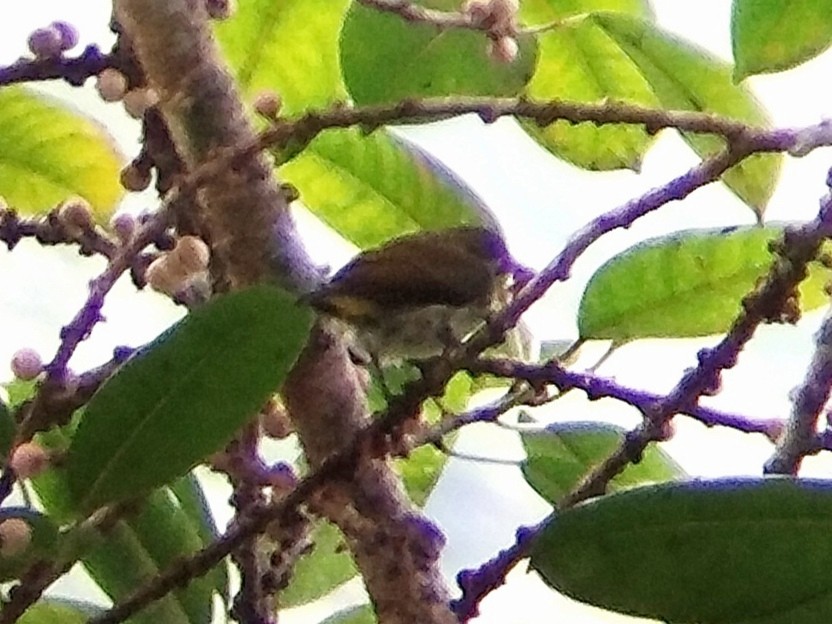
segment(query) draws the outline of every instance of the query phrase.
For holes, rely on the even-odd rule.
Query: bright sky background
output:
[[[685,171],[697,161],[688,148],[673,133],[664,133],[645,159],[641,175],[625,172],[597,174],[580,171],[551,157],[506,121],[485,128],[477,119],[462,119],[408,131],[408,136],[429,149],[466,180],[484,198],[503,224],[510,246],[520,260],[539,269],[559,251],[569,234],[593,217]],[[451,460],[426,509],[448,534],[449,544],[443,563],[450,579],[460,567],[474,567],[511,542],[517,526],[537,521],[549,508],[524,484],[516,468]],[[56,348],[58,331],[83,301],[86,281],[104,267],[99,260],[80,259],[74,253],[22,244],[14,253],[0,252],[0,318],[7,332],[0,346],[0,361],[7,361],[16,349],[30,345],[49,358]],[[606,237],[579,261],[572,282],[557,286],[527,319],[538,336],[547,340],[575,336],[575,313],[584,282],[603,260],[637,241],[681,229],[752,223],[751,213],[726,189],[713,185],[638,222],[632,229]],[[795,327],[764,328],[742,356],[738,367],[725,376],[725,392],[707,403],[759,417],[787,416],[789,392],[800,380],[811,351],[811,336],[822,313],[815,313]],[[762,438],[703,428],[679,417],[676,437],[664,446],[693,476],[758,475],[771,447]],[[146,343],[181,313],[161,297],[151,293],[136,294],[123,280],[105,308],[107,323],[100,325],[72,362],[79,370],[108,359],[114,345]],[[633,622],[637,620],[606,614],[556,596],[531,575],[515,569],[509,584],[484,602],[480,623]],[[27,33],[56,18],[77,24],[84,42],[110,43],[107,27],[110,3],[103,0],[70,3],[53,0],[29,0],[6,12],[0,23],[0,64],[7,64],[25,52]],[[749,80],[778,127],[816,123],[825,115],[823,89],[832,73],[832,55],[827,54],[795,71]],[[632,386],[659,391],[669,389],[695,360],[695,352],[714,340],[644,341],[624,347],[600,371]],[[692,2],[660,0],[653,3],[661,25],[730,60],[730,3],[723,0]],[[831,159],[827,151],[787,162],[767,216],[768,220],[807,219],[815,215]],[[136,153],[138,125],[128,120],[117,105],[104,104],[92,94],[57,85],[47,87],[105,123],[128,155]],[[634,411],[607,400],[592,405],[576,394],[555,404],[545,418],[574,420],[598,418],[625,425],[636,423]],[[463,432],[459,449],[504,458],[522,458],[515,434],[484,426]],[[309,244],[315,256],[336,265],[349,257],[347,247],[330,256],[331,238],[319,228],[309,226]],[[808,460],[804,474],[829,475],[830,463],[826,457]],[[86,599],[104,599],[85,585],[63,582],[58,591],[81,592]],[[142,200],[130,199],[130,209],[142,209]],[[218,505],[219,518],[227,520],[227,512]],[[219,488],[216,497],[220,504],[226,496]],[[286,623],[311,620],[285,618]]]

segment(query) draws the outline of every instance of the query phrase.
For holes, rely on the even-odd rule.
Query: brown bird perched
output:
[[[304,299],[319,311],[348,323],[358,343],[377,364],[404,359],[425,359],[442,353],[448,346],[465,338],[489,317],[492,312],[509,299],[512,285],[527,280],[531,274],[512,259],[500,234],[485,227],[466,226],[442,230],[421,232],[396,238],[377,248],[363,252],[342,268],[325,284]]]

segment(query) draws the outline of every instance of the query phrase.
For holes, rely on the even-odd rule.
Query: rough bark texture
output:
[[[210,32],[202,0],[115,0],[115,14],[150,84],[160,95],[159,109],[179,154],[191,172],[238,147],[252,143],[254,138],[233,83],[221,63]],[[343,529],[382,624],[449,623],[456,621],[448,606],[447,591],[437,563],[443,538],[432,525],[413,513],[394,473],[384,460],[357,460],[354,472],[319,494],[313,506]],[[320,278],[298,240],[286,203],[265,157],[258,155],[224,171],[217,171],[201,189],[198,196],[212,248],[212,274],[221,291],[275,278],[298,291],[306,291]],[[363,374],[350,360],[341,336],[319,323],[284,389],[287,403],[313,467],[349,442],[368,419]]]

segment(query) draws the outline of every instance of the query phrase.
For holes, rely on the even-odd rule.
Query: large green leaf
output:
[[[100,388],[90,401],[68,451],[66,465],[69,487],[80,509],[89,511],[103,504],[141,495],[182,475],[203,458],[222,447],[279,385],[305,343],[313,314],[282,290],[265,285],[222,296],[197,310],[127,362],[122,369]]]
[[[584,339],[608,339],[620,342],[649,337],[697,337],[725,332],[738,314],[742,297],[753,289],[758,279],[767,273],[773,260],[768,243],[782,235],[783,226],[745,227],[721,229],[690,230],[642,242],[611,259],[594,274],[586,288],[579,307],[579,334]],[[804,312],[828,303],[825,289],[832,272],[818,263],[812,263],[808,278],[800,284],[800,306]]]
[[[166,489],[151,492],[138,514],[118,522],[94,547],[82,556],[82,562],[95,582],[115,601],[122,599],[176,561],[201,549],[204,543],[195,525]],[[212,600],[216,580],[213,574],[193,579],[186,587],[178,589],[132,618],[134,624],[157,624],[161,622],[196,624],[211,622]]]
[[[545,32],[539,36],[540,53],[535,72],[526,89],[526,94],[538,100],[558,99],[581,102],[595,102],[607,99],[641,104],[645,106],[659,106],[659,100],[625,51],[594,21],[576,17],[583,13],[599,11],[610,11],[649,17],[650,10],[647,2],[636,0],[600,0],[580,2],[564,2],[556,0],[533,0],[521,3],[521,15],[526,23],[540,24],[571,17],[574,21]],[[592,124],[573,125],[566,122],[558,122],[542,128],[530,122],[522,122],[523,128],[544,147],[559,157],[587,169],[604,170],[623,168],[639,170],[643,155],[653,140],[642,127],[631,125],[616,125],[596,126]]]
[[[207,546],[219,538],[220,534],[212,516],[203,488],[194,474],[190,473],[174,482],[170,489],[185,517],[201,541],[201,546]],[[223,560],[210,574],[214,589],[227,605],[230,600],[230,583],[227,563]]]
[[[186,477],[175,482],[172,489],[164,488],[151,494],[138,513],[124,517],[106,534],[81,535],[75,539],[71,536],[64,541],[67,556],[70,551],[86,566],[94,580],[114,600],[118,600],[180,558],[191,554],[213,541],[213,533],[204,527],[209,520],[193,512],[196,484]],[[132,624],[155,624],[160,621],[193,624],[209,621],[213,591],[226,598],[228,583],[224,561],[210,573],[163,599],[154,606],[131,619]],[[79,517],[75,502],[70,495],[65,470],[52,468],[31,481],[42,504],[52,517],[67,522]],[[38,442],[55,451],[69,445],[72,425],[39,435]]]
[[[492,218],[487,208],[463,183],[434,159],[386,131],[380,129],[368,136],[352,130],[332,131],[320,136],[299,156],[280,168],[280,175],[299,188],[304,205],[337,232],[361,248],[373,247],[399,235],[422,229],[437,229],[465,224],[486,223]]]
[[[829,582],[829,571],[832,566],[832,485],[829,481],[776,479],[730,479],[668,484],[639,488],[593,500],[553,517],[533,547],[531,565],[552,587],[569,596],[606,609],[681,624],[826,624],[832,611],[832,586]]]
[[[329,131],[316,139],[301,153],[279,169],[279,175],[298,188],[303,204],[313,213],[350,241],[363,248],[375,246],[395,236],[421,229],[434,229],[467,223],[482,223],[488,218],[485,206],[463,183],[437,161],[382,129],[368,136],[355,129]],[[337,55],[338,35],[348,2],[326,0],[292,0],[276,3],[265,0],[254,0],[243,4],[231,19],[218,26],[217,35],[244,92],[250,95],[264,89],[277,91],[284,103],[283,114],[293,114],[346,98]]]
[[[528,483],[548,502],[555,505],[581,482],[594,467],[600,464],[624,442],[626,430],[616,425],[593,422],[552,423],[543,430],[522,432],[521,437],[527,456],[522,465],[522,472]],[[650,483],[658,483],[680,478],[686,475],[681,467],[667,454],[655,445],[651,445],[637,464],[632,464],[610,482],[609,491],[616,491]]]
[[[512,63],[501,63],[490,58],[487,51],[487,37],[482,33],[464,29],[441,30],[430,24],[407,22],[399,16],[354,2],[347,13],[340,39],[340,58],[343,76],[352,99],[359,105],[397,102],[407,98],[453,96],[513,96],[523,88],[534,70],[537,50],[536,39],[528,35],[519,37],[519,55]],[[421,4],[433,9],[454,10],[459,8],[459,0],[427,0]]]
[[[338,61],[338,35],[348,4],[347,0],[247,0],[236,7],[232,17],[216,25],[217,38],[241,88],[250,95],[263,90],[274,91],[279,94],[283,103],[282,113],[294,114],[312,107],[319,107],[345,97]]]
[[[102,127],[57,100],[21,87],[6,86],[0,92],[0,194],[10,206],[24,214],[44,214],[58,203],[71,197],[82,197],[90,203],[98,220],[105,221],[112,213],[123,192],[119,179],[119,172],[125,160],[116,148],[113,140]]]
[[[752,74],[779,71],[794,67],[816,56],[828,48],[832,42],[832,12],[827,0],[790,0],[786,2],[779,0],[734,0],[732,8],[731,34],[735,62],[734,79],[739,81]]]
[[[659,100],[663,108],[709,112],[748,123],[754,126],[766,126],[770,123],[766,112],[749,90],[733,83],[731,66],[717,59],[700,48],[657,28],[652,23],[620,14],[605,13],[593,15],[590,19],[600,26],[632,60]],[[722,181],[758,215],[762,215],[775,187],[782,161],[782,154],[757,154],[743,161],[723,174]],[[723,140],[712,136],[684,133],[684,138],[699,155],[712,155],[723,147]]]

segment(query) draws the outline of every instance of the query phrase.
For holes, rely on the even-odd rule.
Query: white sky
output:
[[[571,232],[593,217],[681,173],[696,162],[678,137],[665,133],[644,160],[642,174],[623,172],[597,174],[580,171],[552,158],[505,121],[486,127],[471,118],[408,131],[408,135],[437,155],[480,193],[503,223],[510,246],[521,261],[539,268],[555,255]],[[460,567],[476,566],[512,541],[516,527],[537,521],[548,509],[523,483],[516,468],[451,461],[426,509],[448,533],[449,544],[444,563],[450,579]],[[0,290],[9,294],[0,301],[0,318],[7,330],[0,347],[0,362],[21,346],[33,346],[49,357],[57,344],[57,332],[83,300],[86,281],[102,268],[102,263],[52,249],[44,251],[25,243],[12,254],[0,251]],[[559,286],[530,314],[529,321],[540,338],[563,338],[575,335],[575,313],[582,288],[592,271],[612,254],[644,238],[686,228],[751,223],[751,213],[726,190],[715,184],[594,245],[577,265],[573,281]],[[799,381],[810,354],[811,335],[820,317],[816,312],[796,327],[764,328],[743,355],[737,368],[726,375],[725,392],[708,403],[759,417],[785,416],[788,412],[788,393]],[[160,297],[146,293],[135,295],[129,284],[121,282],[105,308],[108,321],[97,329],[72,362],[80,369],[108,359],[113,345],[145,343],[180,313]],[[763,439],[719,430],[709,431],[680,417],[677,436],[665,446],[692,475],[758,474],[771,449]],[[631,622],[636,620],[606,614],[555,596],[531,575],[515,571],[509,584],[485,601],[479,623],[547,622]],[[0,64],[8,64],[24,52],[27,32],[54,19],[65,19],[79,26],[83,42],[110,42],[107,24],[110,3],[100,0],[70,3],[53,0],[27,0],[0,19]],[[822,87],[832,73],[832,55],[827,54],[792,72],[749,80],[779,127],[816,123],[826,114]],[[669,389],[695,360],[696,351],[712,340],[644,341],[623,348],[601,370],[629,385],[659,391]],[[730,3],[723,0],[692,2],[653,1],[660,24],[729,60],[730,56],[729,24]],[[815,215],[831,160],[826,150],[787,164],[767,215],[769,219],[808,219]],[[114,105],[103,104],[93,96],[59,85],[48,89],[64,95],[109,126],[128,155],[136,151],[137,127]],[[637,422],[633,411],[609,401],[591,405],[576,394],[554,405],[547,417],[554,419],[600,418],[627,425]],[[518,458],[523,455],[513,434],[485,426],[463,433],[459,446],[471,452]],[[331,247],[310,228],[310,245],[315,256],[336,264],[346,259],[346,248],[328,258]],[[828,458],[807,461],[805,474],[829,475]],[[87,587],[65,582],[59,589],[99,600]],[[218,501],[226,497],[217,489]]]

